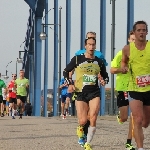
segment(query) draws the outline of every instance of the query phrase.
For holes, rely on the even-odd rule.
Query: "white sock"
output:
[[[138,150],[145,150],[142,148],[138,148]]]
[[[87,139],[87,143],[90,143],[92,140],[96,130],[96,127],[93,127],[89,126],[88,130]]]
[[[12,110],[12,116],[14,116],[14,114],[15,110],[13,108]]]

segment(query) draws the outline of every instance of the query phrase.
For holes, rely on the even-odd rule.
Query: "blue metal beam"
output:
[[[35,10],[35,5],[37,0],[24,0],[29,6],[34,12]]]
[[[55,30],[54,35],[54,72],[53,87],[53,91],[54,89],[53,94],[53,115],[56,116],[57,116],[57,100],[60,98],[57,98],[58,88],[58,35],[57,37],[58,33],[58,26],[56,25],[54,27],[54,32]],[[54,24],[59,24],[58,23],[58,0],[54,0]]]
[[[34,61],[35,59],[34,64],[34,115],[37,116],[41,116],[41,88],[41,51],[42,47],[41,38],[40,40],[39,36],[41,32],[41,30],[42,18],[40,17],[35,17],[35,21],[34,36]]]
[[[81,30],[80,34],[81,32],[80,41],[81,41],[80,45],[80,49],[84,49],[85,47],[84,43],[86,32],[86,0],[81,0]]]
[[[38,17],[42,17],[43,16],[43,12],[45,7],[45,0],[37,0],[36,6],[34,7],[36,7],[35,12],[35,16]]]
[[[105,58],[106,46],[106,0],[101,0],[100,5],[100,50],[103,54]],[[105,115],[105,87],[101,87],[101,104],[100,115]]]
[[[134,0],[127,0],[127,39],[128,39],[128,33],[132,30],[134,21]],[[127,40],[127,44],[128,44],[128,40]]]
[[[34,105],[33,98],[33,55],[29,55],[29,88],[30,86],[29,95],[29,99],[32,106]]]
[[[66,0],[66,66],[70,61],[70,50],[71,36],[71,0]]]
[[[43,90],[44,96],[44,117],[47,117],[47,97],[48,83],[48,38],[46,38],[45,41],[45,46],[44,61],[44,92]],[[45,0],[45,24],[48,24],[48,12],[47,14],[48,10],[48,0]],[[45,32],[48,36],[48,27],[45,28]]]

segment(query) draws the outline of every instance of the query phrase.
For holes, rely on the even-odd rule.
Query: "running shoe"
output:
[[[77,136],[80,138],[84,137],[84,135],[83,126],[78,126],[77,129]]]
[[[85,143],[84,148],[86,150],[92,150],[91,145],[89,143]]]
[[[119,124],[123,124],[123,122],[121,120],[119,114],[120,116],[120,111],[117,116],[117,120]]]
[[[135,150],[135,149],[132,144],[130,144],[126,143],[126,150]]]

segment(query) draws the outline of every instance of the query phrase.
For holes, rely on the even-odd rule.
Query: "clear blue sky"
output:
[[[18,51],[23,49],[24,44],[20,49],[20,44],[24,41],[27,28],[27,21],[29,14],[29,6],[22,0],[0,0],[0,42],[1,40],[0,48],[1,52],[0,59],[0,72],[5,75],[6,66],[8,62],[13,61],[8,67],[8,74],[11,78],[11,73],[15,72],[15,63],[17,58],[19,54]],[[127,16],[127,7],[126,0],[116,0],[116,32],[115,45],[116,49],[115,54],[126,44],[126,28],[127,24],[126,20]],[[100,30],[99,26],[100,24],[100,0],[87,0],[87,14],[86,31],[95,31],[97,34],[97,50],[100,46],[99,36]],[[80,0],[72,0],[72,5],[71,26],[72,24],[71,31],[71,57],[73,57],[75,52],[79,49],[80,45]],[[150,4],[150,0],[135,0],[135,14],[134,21],[141,20],[145,20],[150,26],[150,21],[149,16],[150,12],[149,8]],[[112,22],[111,15],[112,11],[111,7],[110,0],[107,0],[107,7],[106,30],[106,40],[107,38],[106,47],[106,59],[110,65],[107,67],[108,73],[110,68],[111,55],[110,57],[111,49],[111,20]],[[53,40],[54,30],[49,29],[49,72],[48,87],[52,89],[53,81]],[[66,0],[59,1],[59,6],[62,6],[62,60],[66,60],[65,59],[65,42],[66,44],[65,37],[65,20],[66,22],[65,13],[65,5]],[[42,79],[41,83],[43,88],[43,77],[44,61],[43,54],[44,49],[42,49]],[[49,23],[53,23],[53,9],[49,13]],[[49,0],[49,9],[53,7],[53,0]],[[64,61],[62,63],[62,69],[66,66]],[[21,65],[18,63],[18,69],[21,69]],[[150,35],[148,35],[146,39],[150,39]],[[108,86],[110,88],[110,82]]]

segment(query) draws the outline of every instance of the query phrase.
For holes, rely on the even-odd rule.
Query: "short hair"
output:
[[[17,76],[17,74],[15,73],[13,74],[11,74]]]
[[[21,71],[24,72],[23,68],[22,70],[21,68],[20,73]]]
[[[96,45],[96,39],[93,37],[88,37],[90,38],[86,38],[85,41],[85,46],[87,43],[88,39],[93,39],[95,42]]]
[[[133,27],[133,31],[137,30],[136,29],[136,25],[141,24],[142,24],[146,25],[146,29],[148,32],[148,26],[146,22],[142,20],[143,21],[138,21],[134,23]]]
[[[86,39],[88,34],[92,34],[96,36],[96,32],[90,31],[91,32],[87,32],[86,37]]]
[[[128,34],[128,38],[131,38],[129,37],[135,33],[131,30]]]

